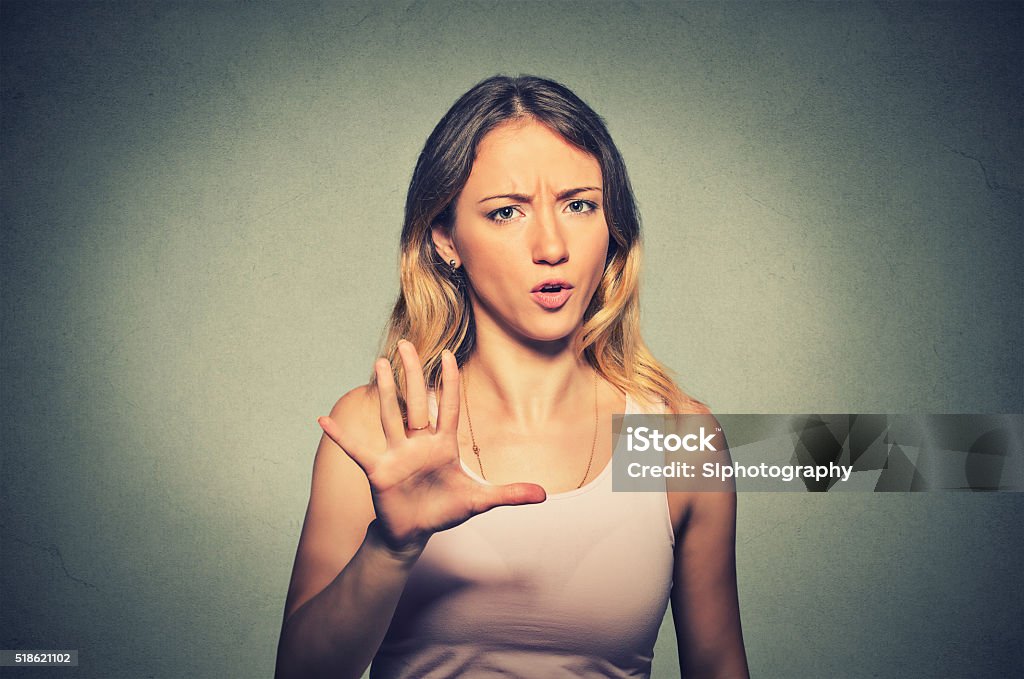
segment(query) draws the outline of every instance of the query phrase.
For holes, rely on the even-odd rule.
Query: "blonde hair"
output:
[[[435,249],[430,228],[436,224],[450,230],[454,225],[454,203],[469,176],[477,144],[492,128],[510,120],[530,117],[546,125],[599,161],[602,170],[604,203],[610,239],[603,275],[583,318],[582,328],[575,336],[571,349],[577,360],[583,359],[602,377],[637,400],[665,404],[668,412],[708,412],[707,406],[683,392],[671,376],[672,372],[655,358],[642,339],[640,329],[639,282],[642,254],[640,222],[625,166],[601,118],[569,90],[556,82],[532,76],[495,76],[482,81],[461,97],[438,123],[421,152],[409,188],[400,246],[400,292],[382,336],[380,355],[390,361],[403,417],[406,412],[404,365],[398,353],[397,342],[404,338],[414,345],[420,357],[428,387],[439,388],[442,350],[451,350],[461,367],[472,353],[475,342],[474,318],[465,278],[451,271]],[[370,386],[376,388],[376,373],[370,375]]]

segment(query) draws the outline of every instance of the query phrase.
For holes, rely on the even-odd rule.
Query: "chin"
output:
[[[534,341],[543,342],[552,342],[566,340],[570,338],[577,331],[580,326],[580,319],[574,319],[576,322],[569,322],[563,319],[552,320],[551,324],[544,324],[534,325],[530,328],[525,328],[521,330],[524,336]]]
[[[554,313],[534,306],[524,309],[516,309],[513,313],[508,315],[493,313],[489,314],[493,322],[510,334],[517,335],[525,340],[535,342],[555,342],[567,340],[579,329],[582,323],[583,312],[563,307]],[[491,311],[485,305],[481,305],[477,313]]]

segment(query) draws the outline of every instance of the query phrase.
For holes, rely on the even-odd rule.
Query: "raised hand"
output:
[[[531,483],[516,483],[503,485],[483,484],[466,474],[460,463],[457,435],[460,409],[459,388],[460,375],[455,357],[449,350],[442,351],[442,385],[436,427],[428,423],[427,396],[421,363],[413,344],[401,339],[398,347],[405,369],[408,428],[403,422],[390,363],[382,357],[374,364],[380,400],[380,417],[387,444],[384,451],[367,450],[350,440],[331,418],[321,417],[318,422],[326,434],[358,464],[369,480],[379,536],[394,550],[421,549],[433,533],[453,527],[476,515],[498,506],[537,503],[547,499],[542,486]]]

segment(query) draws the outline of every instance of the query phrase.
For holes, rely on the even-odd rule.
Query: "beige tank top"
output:
[[[432,535],[411,573],[385,637],[371,666],[370,679],[465,677],[472,678],[649,677],[656,638],[668,605],[674,558],[674,537],[666,494],[654,492],[612,492],[611,463],[580,489],[550,494],[542,504],[494,508],[455,527]],[[663,406],[642,404],[626,395],[626,414],[665,412]],[[436,398],[429,392],[431,419],[436,418]],[[463,463],[466,473],[481,478]]]

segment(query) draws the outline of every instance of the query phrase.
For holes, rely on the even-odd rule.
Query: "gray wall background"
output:
[[[59,677],[271,676],[283,602],[308,493],[319,415],[370,374],[378,336],[397,291],[397,242],[405,191],[420,145],[448,105],[478,80],[495,73],[535,73],[564,81],[604,116],[627,161],[645,221],[644,330],[653,351],[679,374],[681,384],[720,412],[1022,412],[1023,14],[1021,4],[801,3],[449,3],[5,2],[2,18],[2,648],[79,648],[82,666],[52,672]],[[1021,494],[745,495],[740,498],[737,550],[744,629],[752,672],[758,677],[996,677],[1024,665]],[[655,660],[655,677],[678,676],[668,620]]]

